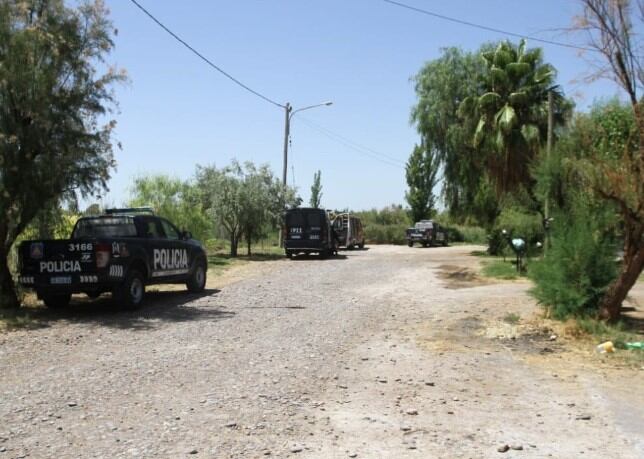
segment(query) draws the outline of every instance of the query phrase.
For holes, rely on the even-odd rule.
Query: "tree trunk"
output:
[[[238,239],[234,231],[232,233],[231,231],[230,242],[230,256],[233,257],[237,257]]]
[[[5,250],[4,248],[0,248],[0,308],[18,308],[20,305],[16,294],[15,287],[8,263],[9,254],[9,250]]]
[[[247,254],[249,258],[251,255],[251,237],[248,233],[246,236],[247,244]]]
[[[626,229],[631,234],[627,234],[624,249],[624,262],[621,270],[617,278],[608,288],[604,296],[600,305],[600,318],[613,322],[619,319],[621,311],[622,304],[630,290],[636,282],[644,266],[644,244],[642,240],[643,234],[643,230],[642,225],[636,225],[635,229],[633,227]]]

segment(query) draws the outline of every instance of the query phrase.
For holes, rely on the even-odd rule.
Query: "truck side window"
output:
[[[180,238],[177,230],[170,223],[165,220],[160,220],[167,239],[177,240]]]
[[[162,237],[159,227],[156,220],[150,218],[146,218],[141,220],[140,227],[143,231],[143,237],[153,239],[157,239]]]

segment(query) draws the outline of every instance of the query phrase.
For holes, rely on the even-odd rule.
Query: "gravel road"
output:
[[[342,252],[340,257],[324,260],[311,258],[262,262],[243,279],[197,296],[175,291],[150,293],[144,308],[134,312],[114,311],[106,300],[72,306],[68,310],[35,312],[40,328],[0,333],[0,458],[170,458],[191,457],[224,458],[291,457],[314,458],[575,458],[644,458],[644,394],[641,370],[613,367],[590,355],[570,353],[546,331],[517,335],[500,320],[510,312],[527,319],[537,308],[527,294],[528,282],[490,283],[474,275],[480,259],[468,255],[474,247],[422,248],[379,246],[367,250]]]

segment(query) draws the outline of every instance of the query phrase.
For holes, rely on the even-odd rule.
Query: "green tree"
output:
[[[477,121],[459,117],[457,113],[462,100],[476,95],[483,70],[483,64],[476,54],[462,51],[457,48],[445,48],[440,57],[425,64],[413,79],[418,102],[412,109],[411,120],[415,125],[424,146],[435,154],[437,164],[442,167],[442,192],[445,203],[451,215],[463,217],[467,216],[470,212],[482,178],[483,162],[472,144],[471,140]]]
[[[212,236],[212,221],[204,213],[198,191],[192,183],[164,175],[150,175],[136,178],[130,192],[131,198],[127,205],[134,207],[151,206],[157,214],[166,218],[183,230],[189,230],[195,238],[204,242]]]
[[[435,204],[436,198],[433,191],[437,181],[438,163],[433,152],[423,146],[416,145],[406,165],[406,180],[409,188],[405,195],[407,201],[410,206],[412,220],[416,222],[431,217],[435,212]]]
[[[555,84],[556,72],[553,66],[544,62],[541,48],[527,49],[525,40],[521,40],[517,46],[507,41],[499,43],[496,48],[484,47],[479,53],[484,63],[484,69],[479,86],[479,93],[464,99],[459,106],[459,114],[466,122],[476,120],[477,124],[472,137],[472,144],[484,158],[486,172],[495,184],[497,196],[531,185],[530,165],[547,138],[548,92],[552,92],[554,100],[554,117],[556,125],[562,125],[571,107]]]
[[[33,220],[41,208],[53,208],[64,196],[87,195],[105,187],[115,163],[112,152],[111,136],[115,123],[108,118],[115,103],[111,89],[113,83],[124,79],[124,75],[111,69],[102,74],[98,68],[105,68],[105,58],[113,47],[112,37],[114,30],[102,1],[84,1],[76,8],[66,7],[63,0],[0,1],[0,306],[17,308],[18,302],[7,260],[12,246],[18,237]]]
[[[628,98],[634,123],[633,130],[621,153],[620,160],[612,159],[605,151],[611,146],[604,143],[596,144],[591,151],[591,156],[585,165],[585,177],[596,195],[617,207],[623,225],[624,251],[623,262],[617,277],[607,290],[600,305],[600,313],[606,320],[616,320],[620,317],[622,303],[640,275],[644,265],[644,103],[639,92],[644,86],[644,71],[641,51],[643,46],[641,35],[637,33],[633,24],[641,24],[644,13],[644,4],[638,1],[633,13],[633,2],[626,0],[619,1],[607,0],[581,0],[582,13],[578,20],[577,26],[590,40],[589,46],[597,51],[596,55],[601,57],[594,77],[609,77],[622,87]]]
[[[197,184],[200,191],[204,209],[210,213],[216,224],[224,229],[230,241],[230,255],[234,257],[238,255],[238,246],[242,236],[246,237],[249,255],[252,241],[264,235],[267,228],[276,228],[281,220],[284,206],[297,206],[301,201],[296,195],[295,190],[283,186],[274,176],[267,165],[258,168],[250,162],[241,165],[234,160],[231,165],[217,170],[216,166],[197,167]]]
[[[319,169],[314,175],[314,180],[311,188],[310,207],[315,208],[319,208],[321,203],[322,191],[321,176],[321,172]]]

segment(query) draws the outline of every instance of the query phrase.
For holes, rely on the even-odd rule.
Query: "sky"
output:
[[[426,62],[439,57],[443,47],[455,46],[474,51],[483,43],[511,37],[445,21],[376,0],[138,0],[140,4],[207,58],[252,89],[281,104],[288,102],[296,109],[328,101],[334,104],[293,114],[287,183],[296,186],[307,204],[315,171],[322,170],[322,207],[358,210],[404,203],[405,188],[404,163],[420,137],[410,122],[410,111],[416,100],[412,78]],[[115,87],[119,105],[115,138],[123,147],[114,151],[118,166],[102,199],[105,205],[123,205],[129,197],[134,178],[144,175],[164,174],[183,179],[193,178],[197,165],[225,166],[233,159],[270,165],[277,176],[281,178],[284,135],[284,110],[246,91],[201,61],[140,11],[130,0],[106,0],[118,32],[109,62],[128,71],[129,83]],[[510,32],[581,45],[584,37],[561,33],[580,9],[576,0],[400,0],[409,5]],[[575,97],[578,109],[585,109],[595,100],[621,94],[615,83],[605,80],[586,85],[581,80],[589,70],[588,60],[572,49],[528,41],[528,46],[543,46],[546,60],[559,70],[559,82],[567,95]]]

